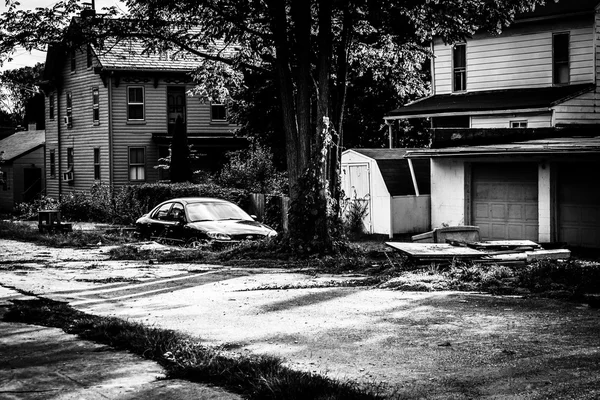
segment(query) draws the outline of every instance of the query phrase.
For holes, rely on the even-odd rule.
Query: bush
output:
[[[44,196],[32,202],[22,203],[17,204],[14,209],[14,213],[17,217],[21,219],[28,220],[37,219],[38,215],[38,211],[43,210],[51,210],[58,209],[60,205],[56,199],[49,197]]]
[[[222,185],[247,190],[254,193],[279,194],[287,192],[287,177],[285,173],[279,172],[275,169],[273,162],[273,156],[269,149],[260,145],[256,145],[252,149],[240,150],[227,153],[228,161],[223,167],[220,173],[217,177],[217,181]]]

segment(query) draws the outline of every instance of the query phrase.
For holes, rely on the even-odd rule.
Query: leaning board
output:
[[[387,245],[412,257],[424,259],[425,258],[479,258],[484,257],[487,253],[467,247],[463,247],[453,246],[449,244],[441,243],[420,243],[398,242],[386,242]]]

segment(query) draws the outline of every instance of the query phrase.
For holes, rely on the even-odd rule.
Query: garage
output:
[[[559,242],[566,242],[570,246],[600,248],[600,179],[597,174],[600,169],[600,163],[593,162],[585,163],[560,163],[556,166],[558,170],[557,185],[558,236]]]
[[[479,226],[482,240],[526,239],[538,241],[538,165],[531,163],[474,163],[471,168],[472,184],[472,224]]]

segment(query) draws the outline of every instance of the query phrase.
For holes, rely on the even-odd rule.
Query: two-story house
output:
[[[600,247],[600,69],[600,2],[595,0],[562,1],[558,3],[550,2],[532,12],[518,15],[513,25],[499,35],[479,33],[462,43],[447,45],[438,40],[432,43],[433,95],[388,113],[387,123],[406,118],[429,118],[434,138],[430,149],[410,152],[406,157],[431,159],[431,219],[433,228],[445,225],[478,225],[483,239],[529,239],[541,242],[565,242],[573,246]]]
[[[90,45],[71,49],[63,43],[49,47],[46,60],[43,89],[46,95],[46,195],[57,197],[74,190],[88,190],[96,183],[118,186],[168,179],[168,173],[156,167],[160,159],[167,156],[177,118],[182,118],[188,135],[188,141],[196,155],[195,168],[215,171],[222,163],[224,152],[243,148],[246,144],[245,139],[235,137],[234,132],[238,125],[229,123],[225,105],[208,103],[186,93],[195,86],[190,74],[199,64],[197,59],[189,56],[145,53],[142,43],[133,39],[108,41],[101,49]]]

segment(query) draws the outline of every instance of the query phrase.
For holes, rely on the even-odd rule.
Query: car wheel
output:
[[[186,241],[185,246],[187,248],[197,248],[208,245],[208,241],[205,239],[200,239],[193,237],[195,238],[191,238]]]

